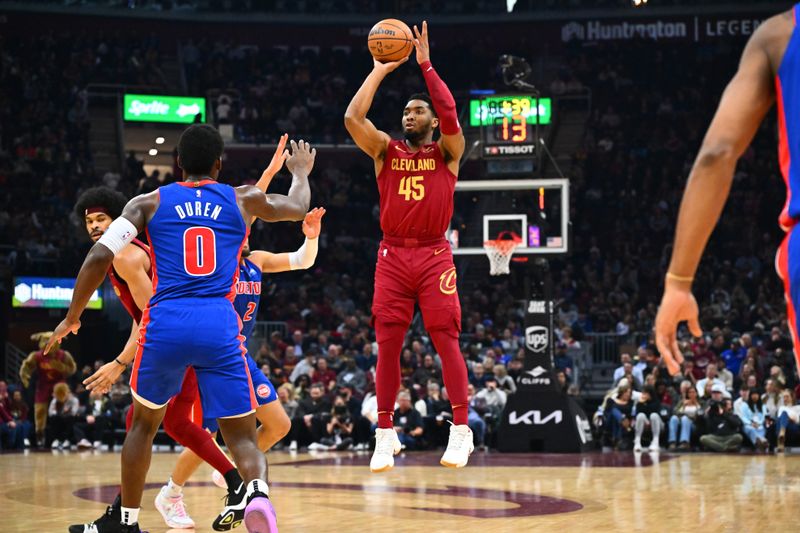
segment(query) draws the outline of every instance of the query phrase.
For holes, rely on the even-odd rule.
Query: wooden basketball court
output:
[[[453,470],[438,466],[439,453],[408,454],[398,459],[395,470],[375,476],[368,471],[369,454],[342,453],[317,455],[270,452],[272,493],[282,532],[424,532],[619,531],[796,531],[800,490],[800,456],[665,454],[653,458],[648,454],[625,453],[562,455],[475,453],[466,469]],[[70,523],[93,520],[116,495],[119,476],[119,453],[48,452],[0,455],[0,502],[6,531],[19,532],[64,532]],[[210,524],[222,506],[224,491],[211,484],[209,467],[202,466],[185,490],[186,505],[200,532],[212,531]],[[151,503],[178,455],[171,453],[155,453],[140,519],[143,529],[155,533],[170,532]]]

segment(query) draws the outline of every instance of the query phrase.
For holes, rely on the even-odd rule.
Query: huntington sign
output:
[[[154,95],[126,94],[124,98],[124,120],[129,121],[175,123],[187,124],[194,123],[197,115],[200,115],[200,122],[205,122],[206,114],[206,103],[205,98],[197,97]]]

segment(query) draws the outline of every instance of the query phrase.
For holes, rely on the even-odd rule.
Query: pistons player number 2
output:
[[[187,229],[184,233],[184,267],[186,272],[192,276],[207,276],[212,274],[216,268],[216,258],[215,233],[211,228],[205,227],[194,227]]]
[[[247,309],[245,313],[242,318],[242,321],[245,322],[252,320],[252,316],[257,306],[258,305],[254,302],[249,302],[247,306]]]

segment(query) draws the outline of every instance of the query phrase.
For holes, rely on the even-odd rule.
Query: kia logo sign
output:
[[[543,417],[541,410],[531,410],[519,415],[516,410],[509,413],[509,425],[516,425],[520,424],[529,425],[544,425],[549,423],[560,424],[563,419],[563,412],[559,410],[554,411]]]
[[[526,341],[526,346],[532,351],[536,353],[543,352],[548,346],[549,341],[548,336],[548,328],[543,326],[531,326],[526,329],[525,335]]]

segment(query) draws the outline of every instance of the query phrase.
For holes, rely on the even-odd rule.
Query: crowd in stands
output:
[[[120,379],[108,394],[98,394],[88,391],[81,382],[102,365],[104,361],[96,361],[94,367],[86,365],[78,372],[55,385],[47,405],[45,425],[41,435],[36,436],[32,421],[32,403],[26,399],[27,391],[18,381],[10,385],[0,380],[0,450],[20,449],[38,446],[59,450],[100,448],[104,444],[113,445],[116,438],[113,430],[124,430],[126,414],[132,403],[127,373]]]
[[[557,367],[560,386],[578,396],[575,373],[590,355],[591,334],[608,333],[644,345],[630,362],[623,361],[610,400],[603,405],[602,431],[609,445],[635,447],[637,434],[657,433],[665,446],[698,446],[700,439],[743,435],[743,442],[763,449],[765,440],[777,446],[781,428],[791,428],[790,404],[796,376],[781,283],[770,270],[781,235],[776,223],[783,196],[771,116],[737,168],[732,195],[697,276],[695,288],[707,337],[697,340],[682,336],[686,361],[681,381],[670,379],[659,365],[657,352],[640,338],[652,329],[683,185],[716,101],[735,68],[740,46],[721,41],[702,44],[659,43],[571,45],[564,51],[558,79],[592,90],[592,110],[581,146],[565,170],[571,181],[573,236],[571,255],[551,262],[551,272],[559,301]],[[379,235],[376,191],[370,159],[358,155],[347,166],[319,164],[313,179],[313,203],[327,208],[318,263],[308,272],[295,272],[268,279],[259,318],[285,322],[291,334],[255,341],[254,356],[276,386],[294,425],[285,445],[328,447],[364,446],[375,422],[373,384],[376,347],[370,316],[373,266]],[[152,37],[93,36],[76,39],[67,34],[3,40],[0,68],[0,115],[0,238],[7,270],[15,274],[74,275],[88,244],[77,219],[69,217],[75,199],[83,189],[103,182],[94,170],[88,135],[87,83],[113,79],[158,85],[159,39]],[[183,66],[191,91],[215,91],[214,116],[220,124],[232,123],[241,141],[273,140],[283,131],[321,143],[349,143],[342,121],[344,109],[369,67],[336,50],[283,50],[208,39],[182,43]],[[506,280],[489,280],[460,288],[463,312],[462,347],[471,374],[470,421],[479,444],[491,444],[497,416],[522,369],[524,316]],[[436,353],[422,329],[415,324],[402,356],[403,392],[397,399],[406,447],[411,448],[440,445],[447,425],[448,404]],[[89,444],[120,424],[129,396],[121,383],[116,395],[92,399],[76,379],[67,382],[79,407],[61,387],[51,417],[73,417],[79,424],[54,423],[49,441]],[[472,69],[449,68],[466,52],[443,44],[434,52],[450,86],[460,91],[490,83],[497,54],[478,41],[469,52]],[[370,116],[387,131],[398,124],[404,97],[423,86],[417,69],[406,66],[389,78]],[[301,239],[297,226],[271,226],[258,222],[251,233],[252,249],[291,250]],[[4,446],[30,437],[30,430],[17,428],[27,413],[9,403],[3,416]],[[134,155],[117,187],[129,194],[160,181],[144,173]],[[262,170],[255,165],[225,178],[235,184],[252,181]],[[724,436],[708,429],[725,426]]]
[[[329,334],[313,330],[308,334],[296,329],[288,339],[276,333],[262,343],[254,356],[262,371],[274,383],[281,404],[292,421],[292,430],[281,445],[289,448],[330,449],[367,448],[377,422],[377,406],[374,383],[377,345],[357,332],[352,322]],[[46,431],[38,445],[61,449],[87,449],[118,443],[114,430],[122,430],[132,400],[126,372],[107,395],[87,391],[82,382],[104,363],[98,360],[62,378],[52,389],[48,403]],[[402,388],[397,398],[395,421],[403,443],[410,450],[445,445],[452,412],[442,380],[441,362],[425,336],[410,341],[401,358]],[[522,363],[516,351],[520,338],[512,338],[513,342],[497,339],[484,343],[484,350],[467,360],[470,368],[469,401],[469,423],[475,433],[477,446],[488,446],[494,437],[497,424],[508,394],[516,389],[515,381],[521,372],[521,363],[506,369],[505,362],[513,358]],[[0,446],[11,449],[32,446],[35,442],[29,414],[31,410],[23,395],[26,388],[16,383],[10,386],[0,381]]]
[[[285,46],[270,41],[241,43],[228,40],[206,38],[181,42],[184,69],[190,93],[208,95],[216,124],[233,125],[236,140],[248,143],[275,142],[279,132],[288,132],[290,136],[327,144],[353,144],[342,125],[345,109],[371,67],[373,62],[365,49],[354,50],[349,47],[308,46],[304,47]],[[436,60],[450,87],[459,94],[465,94],[470,89],[488,87],[496,81],[496,64],[499,53],[512,51],[484,36],[463,37],[448,46],[437,49]],[[409,95],[419,91],[425,85],[413,59],[409,65],[394,72],[382,84],[376,106],[370,111],[370,118],[388,132],[397,135],[401,134],[401,112]],[[470,55],[470,69],[451,68],[460,62],[466,49]]]
[[[642,451],[645,434],[650,438],[649,450],[656,452],[666,445],[669,450],[687,451],[700,448],[714,452],[737,451],[743,446],[760,451],[771,449],[781,453],[789,444],[800,445],[800,405],[797,401],[800,387],[793,365],[787,358],[792,346],[789,332],[777,327],[766,333],[760,323],[754,331],[733,339],[731,343],[724,342],[725,333],[717,329],[705,333],[703,337],[682,341],[680,347],[686,361],[680,375],[669,377],[652,346],[640,347],[634,361],[630,353],[621,353],[619,367],[614,370],[614,386],[597,410],[594,420],[603,445],[620,450]]]
[[[73,225],[68,222],[75,199],[81,190],[98,184],[89,137],[90,125],[88,85],[93,82],[138,85],[161,85],[159,41],[156,37],[94,34],[65,31],[58,33],[38,33],[21,39],[8,35],[0,36],[0,179],[0,248],[5,266],[15,273],[57,275],[60,269],[73,269],[86,247],[75,248],[76,239]]]
[[[376,14],[387,13],[423,13],[452,15],[471,14],[491,14],[495,13],[564,10],[586,8],[598,9],[623,8],[642,5],[663,6],[694,6],[687,0],[594,0],[518,0],[511,2],[504,0],[324,0],[313,2],[306,0],[244,0],[240,1],[226,0],[81,0],[81,6],[94,5],[105,8],[137,9],[146,11],[183,13],[188,12],[268,13]],[[75,0],[36,0],[37,3],[71,5],[75,4]],[[727,0],[707,0],[706,4],[727,4]],[[775,0],[752,0],[751,3],[765,3]]]

